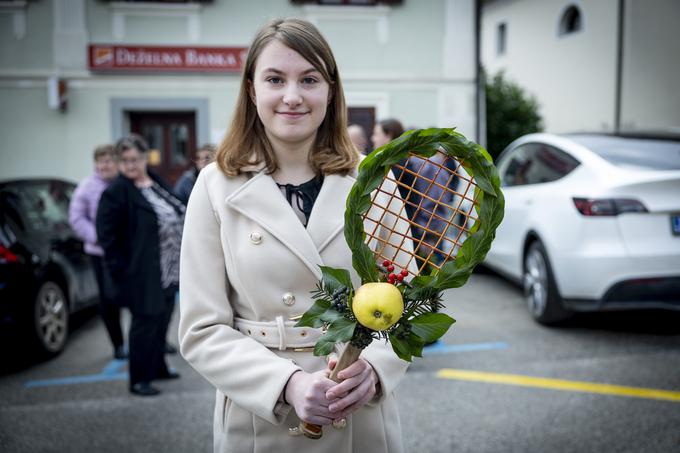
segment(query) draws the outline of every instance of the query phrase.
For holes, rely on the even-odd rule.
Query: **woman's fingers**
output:
[[[303,371],[299,371],[290,376],[286,390],[286,399],[294,408],[296,413],[301,420],[312,423],[319,424],[330,424],[336,415],[331,413],[328,407],[330,402],[326,396],[326,391],[336,383],[324,376],[324,372],[320,371],[315,373],[307,373]]]
[[[326,396],[331,402],[329,409],[333,414],[340,413],[345,416],[361,407],[373,398],[376,392],[376,386],[378,378],[370,364],[362,359],[356,362],[356,363],[339,373],[339,377],[345,374],[345,380],[331,388],[327,391]]]
[[[352,377],[361,373],[367,369],[373,369],[364,359],[359,359],[346,368],[340,371],[337,376],[339,380],[344,380]]]
[[[328,408],[332,414],[340,413],[344,416],[360,407],[372,398],[375,393],[375,384],[370,377],[363,381],[357,386],[346,396],[332,402]],[[354,409],[347,412],[352,406]]]
[[[334,369],[337,363],[337,357],[334,356],[328,360],[328,369],[329,371]]]
[[[373,371],[371,366],[366,362],[361,359],[339,373],[338,376],[342,381],[328,390],[326,397],[331,400],[341,397],[341,396],[350,392],[357,386],[367,378],[368,378]]]

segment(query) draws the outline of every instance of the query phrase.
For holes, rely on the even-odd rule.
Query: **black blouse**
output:
[[[323,184],[324,176],[321,174],[308,181],[298,185],[276,183],[302,223],[306,227],[314,205]]]

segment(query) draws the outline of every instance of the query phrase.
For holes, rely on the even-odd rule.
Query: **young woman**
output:
[[[371,139],[374,149],[381,147],[402,135],[405,131],[402,124],[399,120],[392,118],[382,120],[375,124]]]
[[[295,328],[293,320],[312,306],[311,293],[321,275],[319,265],[351,269],[351,255],[343,236],[345,199],[355,179],[359,157],[347,134],[346,109],[341,82],[330,47],[315,27],[304,20],[275,20],[261,29],[253,40],[244,68],[238,102],[230,130],[220,146],[216,161],[200,172],[188,205],[181,255],[180,326],[181,353],[217,390],[214,417],[215,452],[313,451],[318,452],[402,452],[398,409],[392,392],[408,366],[383,342],[376,341],[363,351],[360,360],[340,373],[341,383],[337,384],[326,377],[334,363],[313,355],[313,346],[322,333],[319,329]],[[320,441],[294,435],[300,420],[328,426]]]
[[[174,305],[179,277],[179,255],[185,206],[171,193],[171,189],[155,175],[146,169],[148,145],[142,137],[134,134],[117,141],[116,150],[119,158],[121,175],[107,188],[102,195],[97,215],[97,231],[100,243],[104,251],[104,260],[118,289],[117,297],[121,305],[128,305],[132,316],[129,338],[129,391],[140,396],[153,396],[161,392],[150,383],[155,380],[176,379],[179,375],[169,369],[165,360],[165,341],[168,325]]]

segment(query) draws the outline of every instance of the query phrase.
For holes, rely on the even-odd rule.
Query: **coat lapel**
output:
[[[319,253],[327,246],[336,235],[343,231],[344,227],[344,216],[346,199],[355,179],[349,176],[332,175],[328,175],[324,177],[324,182],[315,203],[308,222],[307,231],[315,245]]]
[[[275,237],[301,259],[317,278],[321,278],[321,272],[319,266],[323,263],[316,246],[300,221],[271,177],[262,171],[246,182],[233,193],[226,198],[227,205],[257,223]]]

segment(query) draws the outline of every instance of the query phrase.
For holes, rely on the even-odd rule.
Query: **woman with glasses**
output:
[[[129,336],[129,388],[131,393],[142,396],[152,396],[161,392],[150,384],[155,380],[179,378],[178,374],[168,368],[165,358],[165,337],[175,301],[179,278],[179,256],[185,207],[160,178],[147,170],[148,145],[142,137],[134,134],[117,141],[116,150],[120,164],[120,176],[103,192],[97,214],[97,231],[100,244],[104,250],[104,261],[117,286],[117,297],[120,303],[128,306],[133,316]]]

